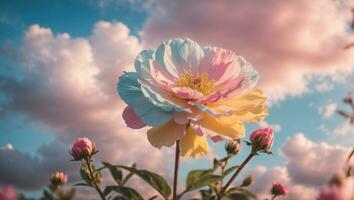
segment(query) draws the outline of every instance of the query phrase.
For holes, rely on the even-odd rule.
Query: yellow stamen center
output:
[[[181,87],[187,87],[198,91],[205,95],[212,93],[215,87],[214,81],[209,79],[209,77],[207,73],[194,73],[194,74],[188,71],[184,71],[184,72],[176,81],[176,86]]]

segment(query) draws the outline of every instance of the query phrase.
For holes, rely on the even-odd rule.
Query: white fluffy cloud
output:
[[[331,103],[330,103],[326,105],[322,108],[322,106],[319,110],[319,112],[323,117],[324,118],[329,118],[334,115],[337,109],[337,104],[333,102]]]
[[[281,150],[283,155],[286,160],[286,164],[289,174],[292,178],[293,182],[309,186],[317,186],[321,185],[329,180],[331,174],[338,173],[344,166],[345,161],[351,149],[335,145],[331,145],[324,142],[316,143],[311,141],[305,137],[303,133],[298,133],[293,137],[288,139],[285,143]]]
[[[43,156],[43,160],[39,161],[35,158],[14,151],[11,155],[8,151],[0,153],[0,155],[16,160],[16,154],[20,163],[25,158],[28,162],[23,162],[23,167],[35,168],[37,166],[45,170],[37,170],[29,176],[22,176],[23,174],[17,166],[18,162],[9,163],[0,161],[0,168],[6,167],[1,181],[7,183],[14,184],[26,189],[37,189],[47,176],[49,170],[57,169],[52,166],[60,166],[71,174],[77,174],[77,167],[68,168],[69,164],[62,159],[52,159],[62,155],[66,155],[66,161],[70,159],[68,155],[68,150],[73,140],[78,137],[86,136],[95,141],[100,152],[97,156],[97,160],[105,160],[115,163],[129,164],[136,162],[142,167],[157,170],[161,173],[165,173],[167,169],[166,165],[160,165],[166,159],[162,151],[157,150],[150,146],[143,131],[135,131],[127,128],[121,116],[124,105],[117,94],[116,89],[116,84],[119,76],[123,70],[131,69],[135,57],[140,51],[142,47],[137,38],[129,33],[129,29],[123,24],[101,21],[95,24],[91,36],[87,38],[73,38],[67,33],[54,34],[50,29],[35,25],[29,27],[25,34],[21,49],[18,53],[21,59],[18,77],[2,75],[0,87],[6,96],[11,99],[4,107],[4,111],[9,113],[16,112],[24,113],[31,120],[40,121],[59,137],[51,146],[58,150],[54,152],[50,151],[51,147],[42,147],[41,155],[51,152],[50,156]],[[32,175],[38,177],[38,185],[28,186],[19,184],[29,182]],[[61,147],[56,148],[56,143],[64,143]],[[19,174],[9,178],[7,174]]]
[[[352,35],[348,31],[348,25],[351,18],[350,1],[316,0],[317,1],[300,0],[296,1],[288,0],[279,1],[275,0],[264,2],[242,0],[230,1],[226,0],[220,1],[207,0],[201,1],[192,1],[182,0],[180,1],[169,1],[161,3],[158,7],[150,10],[150,15],[146,22],[142,31],[142,37],[145,43],[150,46],[155,46],[163,40],[176,37],[189,37],[204,45],[214,45],[234,50],[252,63],[261,74],[261,85],[270,96],[272,100],[280,100],[289,95],[299,95],[310,90],[308,81],[315,76],[331,76],[342,77],[353,72],[354,66],[354,50],[343,51],[343,46],[352,40]],[[322,84],[316,88],[323,91],[328,87]]]

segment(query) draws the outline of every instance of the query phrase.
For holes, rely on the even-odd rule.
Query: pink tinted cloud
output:
[[[142,31],[142,37],[146,46],[154,46],[163,40],[176,37],[190,37],[204,45],[214,45],[230,49],[245,57],[259,70],[261,77],[261,85],[274,100],[282,100],[288,95],[299,95],[308,91],[309,80],[314,75],[328,75],[333,76],[339,73],[352,73],[354,66],[354,51],[343,51],[343,46],[352,40],[353,36],[348,31],[348,25],[350,17],[349,1],[318,0],[314,1],[301,0],[297,1],[287,0],[282,1],[272,0],[264,2],[243,0],[229,1],[225,0],[219,1],[208,0],[204,1],[192,1],[182,0],[180,1],[166,2],[161,4],[156,8],[150,9],[150,16],[146,22]]]
[[[293,136],[288,138],[283,146],[280,150],[286,164],[285,166],[276,166],[269,168],[262,166],[258,166],[246,173],[246,175],[254,174],[255,183],[250,186],[250,190],[258,194],[262,198],[269,198],[269,190],[273,182],[281,182],[288,186],[289,190],[289,194],[283,199],[291,200],[295,199],[312,200],[316,198],[321,187],[327,185],[328,182],[334,174],[342,172],[347,157],[352,149],[337,145],[333,145],[322,142],[317,143],[310,140],[301,133],[298,133]]]
[[[166,160],[166,154],[150,146],[144,133],[146,130],[135,131],[127,128],[121,116],[124,106],[117,94],[116,89],[117,78],[123,70],[132,69],[135,56],[139,53],[142,47],[137,38],[131,35],[128,28],[124,24],[101,21],[95,24],[91,36],[87,38],[73,37],[66,33],[53,33],[51,29],[35,25],[30,26],[25,33],[21,49],[16,53],[20,59],[19,75],[24,77],[20,80],[12,76],[3,75],[0,88],[11,101],[4,105],[4,112],[11,113],[22,113],[30,119],[38,122],[50,132],[55,133],[58,138],[51,145],[55,152],[42,151],[43,154],[51,153],[47,156],[43,156],[43,161],[38,161],[38,157],[32,157],[16,151],[20,159],[13,164],[20,163],[22,157],[27,159],[23,167],[31,169],[38,168],[45,169],[42,174],[33,173],[37,181],[32,187],[27,184],[31,178],[30,176],[21,176],[20,169],[0,160],[0,168],[6,168],[7,174],[19,174],[19,176],[8,177],[2,181],[15,183],[24,189],[39,189],[41,185],[46,184],[46,178],[52,169],[60,170],[53,166],[59,166],[67,170],[66,173],[77,174],[78,167],[69,167],[70,157],[68,153],[71,144],[76,138],[86,136],[95,142],[99,153],[94,157],[99,161],[105,160],[113,163],[130,164],[137,162],[138,166],[156,170],[162,175],[168,170],[166,165],[160,165]],[[10,151],[1,151],[0,156],[11,157]],[[50,159],[59,157],[63,159]],[[147,157],[150,162],[145,162]]]

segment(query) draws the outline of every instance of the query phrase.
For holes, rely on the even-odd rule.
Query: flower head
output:
[[[51,176],[50,180],[50,184],[53,186],[60,186],[65,184],[68,180],[68,176],[62,172],[56,171],[58,172],[53,173]]]
[[[96,147],[94,142],[93,142],[89,139],[85,137],[81,138],[79,138],[74,142],[70,151],[70,154],[73,156],[74,160],[79,160],[91,158],[95,153],[97,153]]]
[[[271,190],[271,194],[275,196],[286,195],[288,194],[288,190],[286,186],[284,184],[280,183],[273,183]]]
[[[263,129],[258,129],[256,130],[251,134],[249,139],[250,139],[254,151],[266,151],[266,152],[270,151],[271,148],[273,144],[273,129],[271,128],[261,128]]]
[[[19,199],[17,197],[16,190],[11,186],[1,186],[0,184],[0,199],[3,200],[15,200]]]
[[[242,57],[237,55],[232,51],[214,47],[202,47],[190,39],[176,39],[163,42],[158,48],[143,50],[137,57],[135,61],[135,72],[125,72],[119,79],[117,90],[122,100],[128,105],[123,114],[123,118],[129,127],[138,129],[147,126],[153,127],[147,132],[149,143],[158,148],[165,146],[171,146],[180,139],[181,155],[195,157],[207,154],[208,148],[205,136],[209,136],[213,141],[238,139],[244,136],[245,132],[243,122],[257,122],[261,120],[267,115],[266,98],[261,90],[254,88],[258,80],[258,75],[251,65]]]

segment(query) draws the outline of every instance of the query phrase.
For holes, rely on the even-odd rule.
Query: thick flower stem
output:
[[[179,167],[180,153],[180,149],[179,145],[180,141],[178,139],[176,142],[175,162],[174,174],[173,191],[173,200],[177,200],[177,189],[178,181]]]
[[[220,192],[221,194],[225,192],[235,179],[246,165],[252,158],[255,155],[252,151],[247,157],[237,169],[230,179],[229,180],[224,187],[223,186]],[[222,196],[220,196],[219,195],[218,200],[220,200]]]
[[[277,196],[275,195],[273,195],[271,199],[271,200],[275,200]]]
[[[92,167],[90,159],[85,159],[88,167],[90,178],[94,187],[98,193],[102,200],[106,200],[105,196],[98,185],[95,180],[95,178]]]

